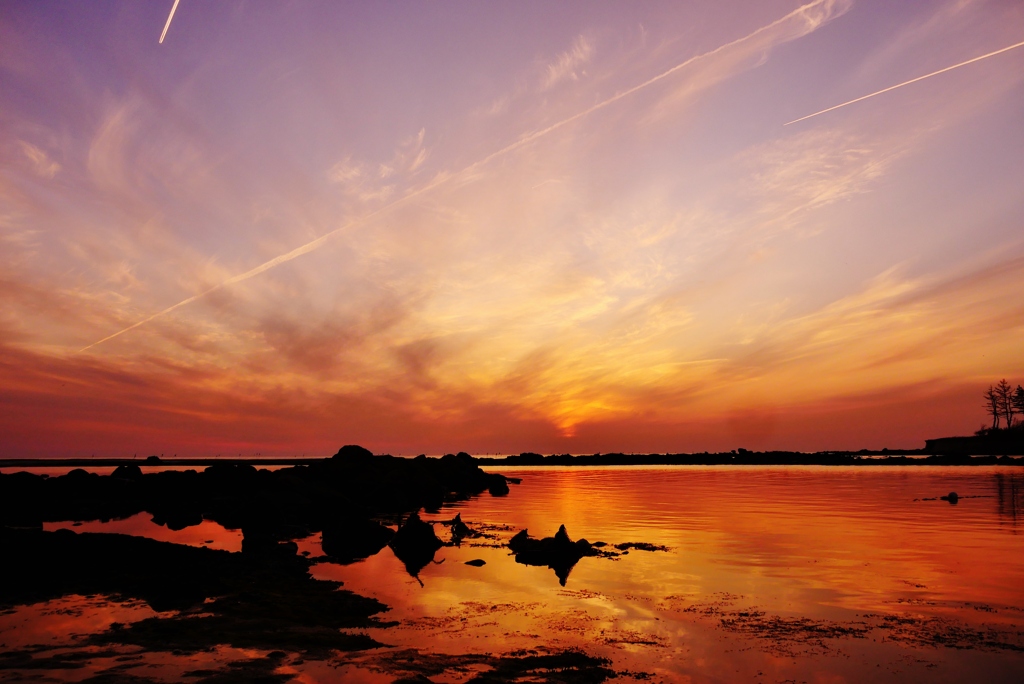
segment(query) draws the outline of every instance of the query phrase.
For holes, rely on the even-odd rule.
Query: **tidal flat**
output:
[[[2,476],[5,558],[0,603],[0,676],[9,681],[149,682],[154,681],[549,682],[653,681],[662,682],[973,681],[1016,682],[1024,675],[1024,474],[1015,466],[942,467],[692,466],[481,468],[470,458],[380,460],[353,452],[322,469],[242,470],[172,475],[158,484],[154,472],[53,477]],[[514,552],[516,536],[555,540],[562,525],[569,544],[587,543],[568,563]],[[413,511],[438,539],[427,555],[393,540]],[[56,504],[46,502],[45,488],[66,493]],[[956,502],[938,498],[955,490]]]

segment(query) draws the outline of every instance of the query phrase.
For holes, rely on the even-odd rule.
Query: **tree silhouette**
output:
[[[1024,387],[1018,385],[1012,397],[1012,405],[1015,412],[1020,415],[1024,415]]]
[[[992,429],[994,430],[999,428],[1000,417],[1002,412],[999,396],[994,387],[990,385],[984,396],[985,402],[984,406],[993,419]]]
[[[1006,427],[1009,428],[1013,426],[1013,416],[1015,412],[1013,403],[1014,393],[1011,385],[1003,378],[995,385],[994,390],[997,396],[999,409],[1005,421]]]

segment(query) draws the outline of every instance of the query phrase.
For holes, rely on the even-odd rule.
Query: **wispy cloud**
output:
[[[719,370],[725,375],[757,378],[779,388],[779,397],[792,402],[802,393],[836,394],[951,376],[976,376],[999,372],[980,350],[1012,344],[1017,330],[1024,328],[1024,305],[1011,306],[1006,293],[1024,284],[1024,259],[1017,257],[982,266],[964,274],[910,278],[900,274],[906,268],[892,267],[869,281],[861,290],[830,303],[815,312],[792,318],[767,328]]]
[[[505,156],[655,84],[671,77],[692,65],[724,55],[729,55],[739,47],[745,55],[752,47],[762,50],[779,43],[789,41],[811,32],[848,9],[849,3],[844,0],[814,0],[765,27],[704,54],[689,59],[661,73],[554,124],[521,136],[518,140],[486,156],[455,174],[444,175],[367,215],[353,223],[331,230],[318,238],[167,308],[91,344],[80,351],[85,351],[189,304],[224,287],[252,278],[280,265],[318,249],[336,235],[386,211],[427,193],[455,178],[469,177],[494,160]]]
[[[30,143],[22,140],[18,141],[25,158],[29,161],[33,173],[41,178],[50,179],[54,178],[61,169],[61,165],[55,161],[53,161],[45,151]]]
[[[749,175],[749,198],[756,202],[758,220],[745,235],[759,242],[782,231],[791,229],[811,212],[867,191],[908,148],[908,140],[867,139],[863,136],[834,130],[812,131],[770,141],[744,151],[737,161]]]
[[[308,22],[307,10],[247,14],[244,35],[263,37],[258,50],[235,38],[229,17],[223,44],[197,43],[187,59],[169,70],[167,50],[110,53],[55,39],[54,27],[38,21],[22,41],[0,17],[0,58],[6,131],[0,138],[0,371],[4,372],[1,446],[30,445],[34,435],[75,435],[75,443],[182,445],[193,452],[259,442],[276,450],[326,450],[342,437],[380,449],[678,449],[753,446],[831,448],[856,445],[891,407],[942,399],[923,426],[973,411],[957,397],[989,374],[1020,374],[1021,280],[1014,118],[1022,75],[997,59],[980,66],[981,80],[960,78],[964,96],[950,101],[923,87],[905,106],[862,117],[821,117],[814,126],[778,127],[827,93],[927,72],[1013,30],[1012,12],[991,3],[973,3],[935,20],[936,8],[909,6],[894,14],[871,6],[838,22],[850,3],[818,0],[780,16],[761,6],[738,18],[715,5],[618,5],[580,19],[555,16],[543,35],[507,35],[483,22],[469,39],[489,45],[469,61],[425,32],[415,54],[386,21],[364,36]],[[838,443],[816,421],[821,415],[842,428]],[[416,10],[439,21],[450,9],[426,4]],[[866,21],[892,21],[883,34],[862,31]],[[97,354],[70,353],[102,337]],[[62,52],[41,59],[40,45],[59,45]],[[800,40],[828,25],[828,39]],[[342,11],[324,7],[324,22]]]
[[[333,183],[339,186],[344,193],[362,203],[380,204],[390,199],[397,191],[399,181],[409,183],[427,160],[430,151],[424,145],[426,130],[421,129],[417,134],[408,138],[397,147],[392,158],[385,162],[378,163],[374,169],[371,164],[354,161],[350,155],[336,163],[327,171],[327,178]]]
[[[548,90],[564,80],[577,80],[582,76],[586,75],[584,68],[590,61],[594,53],[594,45],[584,35],[580,35],[574,40],[570,49],[560,54],[554,61],[547,65],[541,83],[541,90]]]

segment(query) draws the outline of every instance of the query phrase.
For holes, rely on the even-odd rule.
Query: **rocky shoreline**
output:
[[[0,611],[75,596],[106,596],[115,601],[142,601],[160,614],[78,638],[72,654],[41,647],[0,652],[0,671],[10,673],[82,666],[91,659],[154,652],[184,655],[225,647],[269,651],[267,658],[210,675],[210,682],[259,674],[281,681],[291,678],[271,674],[285,651],[294,659],[332,659],[340,654],[372,651],[385,646],[361,630],[393,626],[381,617],[389,607],[341,588],[341,583],[314,578],[308,573],[313,561],[297,553],[296,540],[320,531],[327,560],[349,563],[391,547],[413,576],[442,545],[431,524],[419,521],[418,510],[435,512],[447,503],[486,493],[501,497],[509,492],[507,477],[482,471],[469,455],[408,459],[374,456],[362,447],[345,446],[332,459],[275,470],[259,470],[247,464],[215,464],[200,472],[193,470],[143,473],[138,466],[122,465],[107,477],[78,470],[56,478],[23,472],[0,476],[0,544],[6,560],[0,567]],[[119,534],[42,531],[43,522],[121,519],[141,512],[149,512],[156,523],[178,530],[210,520],[244,533],[240,554]],[[575,668],[589,681],[600,681],[612,674],[603,661],[577,652],[489,658],[494,674],[486,681],[502,681],[501,672],[542,674],[549,667],[565,668],[570,682]],[[453,543],[472,532],[458,518],[451,520]]]

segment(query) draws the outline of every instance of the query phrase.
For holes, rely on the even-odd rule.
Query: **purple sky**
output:
[[[3,456],[150,453],[327,453],[350,441],[381,451],[684,451],[738,447],[815,449],[921,445],[923,438],[974,431],[985,419],[980,390],[1002,377],[1024,383],[1024,47],[790,126],[788,121],[1024,40],[1024,5],[1014,0],[935,2],[446,3],[181,2],[163,44],[157,42],[172,3],[168,2],[5,2],[0,17],[0,448]]]

